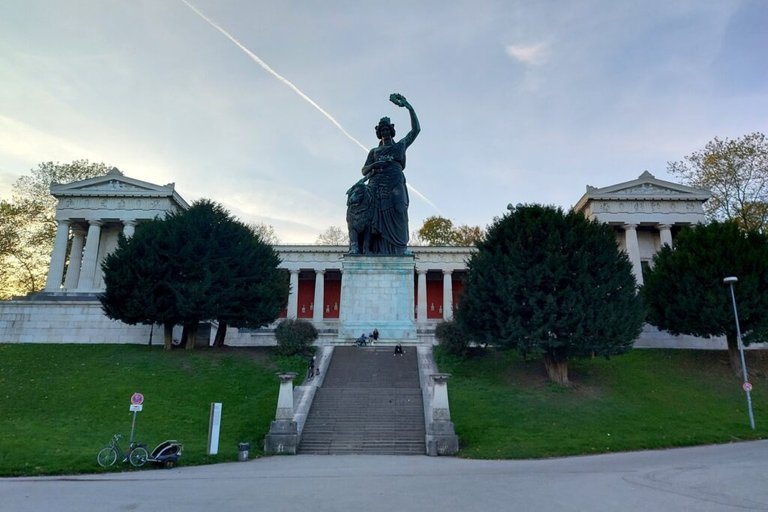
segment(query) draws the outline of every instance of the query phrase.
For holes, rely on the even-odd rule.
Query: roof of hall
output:
[[[108,196],[137,197],[170,197],[180,206],[185,209],[189,207],[188,203],[175,191],[175,182],[164,185],[159,185],[125,176],[119,169],[113,167],[107,174],[87,179],[64,184],[52,183],[50,187],[50,192],[54,197],[93,196],[99,197]]]
[[[644,171],[638,178],[628,181],[600,188],[587,185],[586,192],[572,208],[577,211],[582,211],[590,200],[613,200],[625,201],[629,200],[662,201],[679,200],[704,202],[711,197],[711,192],[705,189],[692,187],[659,179],[648,171]]]

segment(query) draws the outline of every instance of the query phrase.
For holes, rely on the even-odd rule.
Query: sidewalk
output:
[[[125,510],[148,511],[172,510],[218,512],[236,510],[293,511],[297,510],[374,512],[506,510],[525,511],[695,511],[768,510],[768,440],[724,445],[532,461],[485,461],[419,456],[287,456],[266,458],[240,463],[84,476],[0,479],[0,498],[3,510],[79,512]]]

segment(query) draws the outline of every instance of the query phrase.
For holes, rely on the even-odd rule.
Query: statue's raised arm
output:
[[[420,125],[417,116],[413,107],[402,94],[396,93],[392,93],[390,96],[390,101],[399,107],[403,107],[408,109],[410,116],[411,126],[411,130],[402,140],[407,148],[411,144],[416,138],[420,132]]]

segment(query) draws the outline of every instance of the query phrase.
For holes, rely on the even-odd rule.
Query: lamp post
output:
[[[737,335],[737,343],[740,355],[743,380],[743,388],[746,394],[750,424],[751,428],[755,430],[755,425],[752,407],[751,394],[750,395],[751,385],[748,380],[748,376],[744,353],[739,321],[734,290],[734,285],[738,280],[738,278],[734,276],[730,276],[723,279],[724,283],[729,285],[735,319]]]

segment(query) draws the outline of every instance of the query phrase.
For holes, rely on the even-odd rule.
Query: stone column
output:
[[[427,319],[427,283],[426,279],[427,269],[417,269],[417,274],[418,278],[417,283],[417,321],[420,325],[426,323]]]
[[[278,401],[276,411],[276,420],[292,420],[294,408],[293,397],[293,387],[292,383],[297,374],[294,372],[277,373],[280,383]]]
[[[83,246],[85,235],[85,231],[79,226],[72,226],[73,238],[70,253],[69,264],[67,270],[64,287],[68,290],[73,290],[77,288],[80,274],[83,251]]]
[[[318,323],[323,321],[324,305],[324,288],[325,270],[315,270],[315,286],[314,291],[313,314],[313,322]]]
[[[53,292],[59,291],[62,283],[66,256],[67,243],[69,234],[69,220],[59,220],[53,249],[51,259],[45,290]]]
[[[98,254],[102,222],[98,220],[90,220],[89,225],[82,262],[79,280],[77,288],[83,290],[93,290],[95,274],[97,270]]]
[[[430,420],[427,430],[427,454],[431,456],[444,455],[452,455],[458,452],[458,437],[455,433],[454,425],[451,420],[448,397],[447,381],[451,374],[441,373],[429,375],[432,381],[432,391],[430,411]]]
[[[126,238],[130,238],[134,235],[137,222],[136,220],[128,220],[123,222],[123,234]]]
[[[292,382],[297,375],[295,372],[277,373],[280,383],[278,402],[276,412],[276,419],[271,424],[270,429],[265,439],[264,448],[265,453],[272,454],[296,454],[298,443],[298,431],[297,424],[293,419],[294,411],[293,390],[293,386]]]
[[[667,245],[672,247],[672,242],[671,225],[665,224],[659,224],[658,228],[660,232],[660,236],[661,246]]]
[[[298,310],[298,297],[299,275],[299,270],[292,269],[290,272],[290,290],[287,308],[287,319],[296,319]]]
[[[643,285],[643,280],[638,238],[637,235],[637,224],[624,224],[625,234],[625,244],[627,253],[630,261],[633,267],[633,271],[638,285]]]
[[[445,321],[449,321],[453,319],[453,299],[452,274],[453,270],[443,270],[443,318]]]

